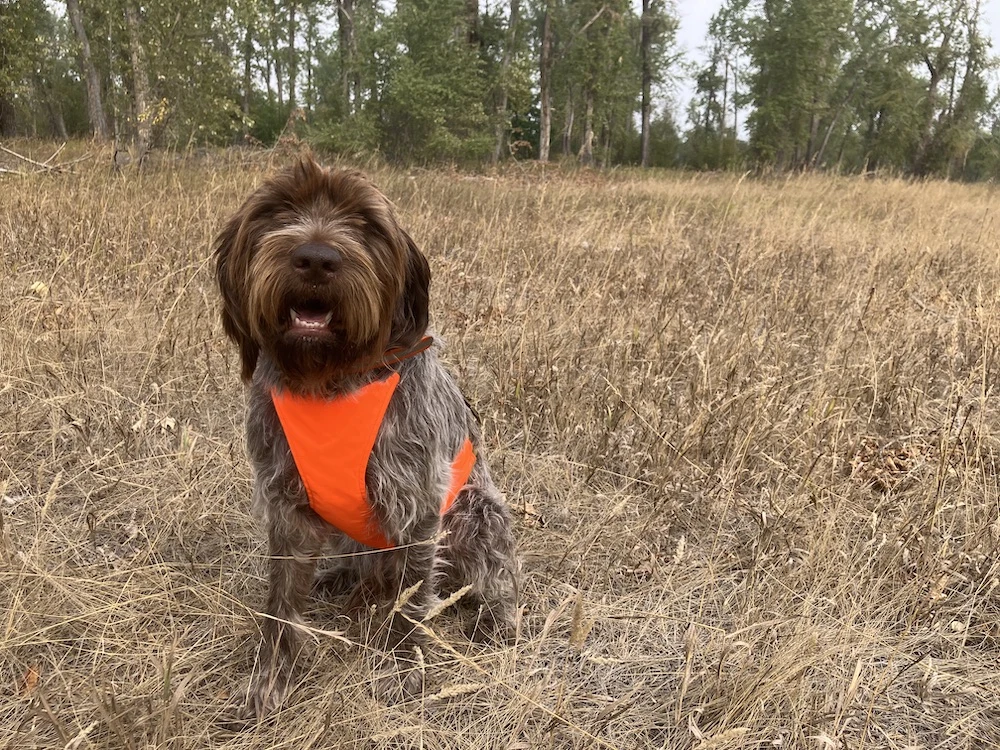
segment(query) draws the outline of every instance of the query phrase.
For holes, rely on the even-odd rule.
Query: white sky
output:
[[[687,59],[699,66],[705,61],[706,55],[702,48],[705,44],[708,24],[711,17],[723,5],[723,0],[675,0],[680,24],[678,32],[678,43],[687,51]],[[684,75],[677,81],[675,114],[676,122],[681,129],[685,129],[690,125],[687,121],[687,107],[693,95],[693,82],[690,75]],[[1000,0],[983,0],[982,10],[987,26],[987,32],[993,39],[993,55],[1000,55]]]

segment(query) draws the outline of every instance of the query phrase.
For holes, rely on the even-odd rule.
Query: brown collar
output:
[[[407,348],[397,347],[387,350],[380,361],[376,366],[376,368],[392,366],[404,360],[422,353],[430,348],[433,344],[433,338],[429,336],[425,336],[415,344]]]

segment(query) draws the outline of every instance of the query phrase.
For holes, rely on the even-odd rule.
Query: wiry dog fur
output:
[[[380,602],[387,617],[378,645],[386,655],[376,674],[376,689],[383,700],[399,700],[421,690],[420,654],[423,632],[414,626],[438,595],[472,585],[462,602],[472,605],[473,635],[506,638],[512,626],[517,565],[509,513],[483,459],[477,422],[451,376],[442,367],[433,349],[386,366],[386,352],[420,341],[428,324],[429,264],[396,220],[387,199],[359,172],[323,169],[308,157],[263,184],[230,219],[216,241],[217,277],[222,296],[224,330],[239,347],[244,381],[248,381],[247,443],[254,476],[253,507],[266,521],[270,557],[270,579],[259,661],[247,695],[246,715],[265,715],[281,704],[288,691],[301,640],[297,630],[313,581],[338,593],[351,589],[363,601]],[[272,388],[319,396],[350,392],[393,371],[401,377],[378,434],[366,471],[368,498],[381,529],[398,547],[381,553],[349,555],[366,549],[313,513],[269,394]],[[439,508],[450,479],[451,463],[468,435],[478,456],[469,481],[443,518]],[[391,611],[399,593],[421,584],[398,612]],[[338,562],[317,575],[317,559],[326,556]],[[306,330],[300,320],[303,314],[313,323]]]

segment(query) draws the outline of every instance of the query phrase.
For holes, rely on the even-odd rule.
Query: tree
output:
[[[354,22],[355,10],[355,0],[337,0],[337,9],[340,63],[341,91],[341,111],[346,116],[352,112],[352,91],[354,101],[358,100],[360,84],[356,67],[357,51]]]
[[[489,152],[492,140],[483,103],[483,92],[489,89],[481,73],[478,46],[469,43],[468,8],[465,0],[398,0],[394,14],[387,19],[384,45],[379,52],[385,62],[379,98],[371,104],[377,110],[380,144],[391,157],[405,159],[459,159],[480,158]]]
[[[42,0],[24,0],[24,2],[0,4],[0,136],[10,137],[16,133],[17,100],[25,95],[30,87],[28,80],[40,52],[38,43],[39,33],[47,13]]]
[[[553,8],[554,0],[545,0],[542,24],[539,58],[540,116],[540,128],[538,158],[543,163],[549,160],[551,125],[551,80],[553,56]]]
[[[641,166],[646,167],[650,165],[651,153],[650,149],[652,100],[652,88],[654,84],[662,83],[667,67],[675,60],[668,52],[674,43],[678,26],[678,20],[672,8],[663,0],[642,0],[641,32],[640,41],[641,76]]]
[[[296,45],[296,41],[298,33],[298,25],[296,12],[298,3],[294,0],[286,0],[287,16],[287,48],[289,79],[288,84],[288,100],[291,108],[296,107],[297,95],[299,57]]]
[[[829,112],[832,92],[838,79],[853,8],[852,0],[765,0],[762,7],[763,14],[751,24],[752,35],[748,48],[755,69],[749,78],[750,94],[755,109],[748,119],[751,150],[759,160],[773,163],[779,168],[804,168],[811,165],[818,142],[820,122]]]
[[[572,58],[579,72],[584,108],[584,131],[578,155],[581,164],[590,165],[594,164],[595,107],[599,96],[608,92],[610,80],[609,67],[612,72],[623,61],[623,55],[617,56],[617,66],[615,61],[616,53],[622,51],[619,45],[626,35],[620,32],[627,6],[623,1],[612,4],[603,3],[599,0],[579,0],[577,10],[581,13],[580,20],[589,17],[577,30]]]
[[[918,175],[977,177],[990,173],[1000,101],[995,83],[997,63],[981,30],[981,0],[725,0],[709,24],[705,64],[696,70],[689,128],[681,145],[671,113],[656,113],[663,85],[676,70],[676,14],[672,0],[294,0],[173,0],[169,4],[132,0],[0,1],[0,133],[45,136],[113,133],[116,143],[134,139],[139,157],[155,146],[227,142],[243,134],[271,144],[285,129],[292,109],[302,109],[308,125],[300,132],[324,148],[409,161],[500,159],[521,149],[547,162],[554,148],[584,164],[602,167],[617,163],[680,164],[704,169],[725,168],[750,155],[759,166],[780,169],[895,169]],[[748,145],[737,138],[744,125],[750,134]]]
[[[140,22],[139,9],[135,3],[127,0],[125,7],[125,15],[128,29],[129,49],[131,63],[132,87],[137,138],[136,146],[137,150],[136,160],[141,166],[152,144],[152,127],[154,115],[150,107],[150,93],[149,80],[140,32]]]
[[[67,12],[80,46],[80,60],[83,70],[87,93],[88,113],[91,126],[94,137],[103,140],[107,140],[110,134],[103,106],[100,77],[92,58],[89,39],[78,0],[66,0]]]
[[[515,56],[520,50],[520,0],[509,0],[509,13],[504,41],[498,84],[499,94],[497,98],[496,109],[495,141],[493,155],[493,163],[498,162],[503,156],[505,149],[505,141],[510,126],[508,106],[510,101],[511,73]]]
[[[599,135],[603,151],[602,161],[608,160],[614,136],[635,130],[630,119],[636,108],[640,88],[638,50],[640,23],[627,0],[578,0],[554,8],[552,20],[554,61],[551,84],[564,104],[562,109],[563,153],[568,156],[574,149],[581,164],[595,164]],[[581,136],[576,140],[577,109],[583,105]]]
[[[965,156],[975,140],[979,115],[987,105],[988,97],[984,73],[990,66],[987,60],[986,45],[979,31],[981,10],[980,3],[966,0],[947,0],[925,8],[920,6],[914,20],[914,43],[921,51],[921,59],[927,71],[926,92],[921,109],[921,127],[911,170],[918,175],[948,172],[950,163]],[[947,95],[940,89],[947,84]]]

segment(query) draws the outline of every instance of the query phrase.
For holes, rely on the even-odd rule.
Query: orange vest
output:
[[[330,399],[298,396],[272,389],[271,396],[298,471],[308,494],[310,506],[321,518],[355,540],[370,547],[385,549],[395,547],[393,541],[386,537],[373,515],[367,496],[365,476],[370,455],[390,401],[399,381],[399,374],[394,372],[385,380],[373,382],[353,392]],[[451,483],[441,504],[442,514],[449,508],[469,478],[476,458],[470,441],[467,437],[452,465]]]

